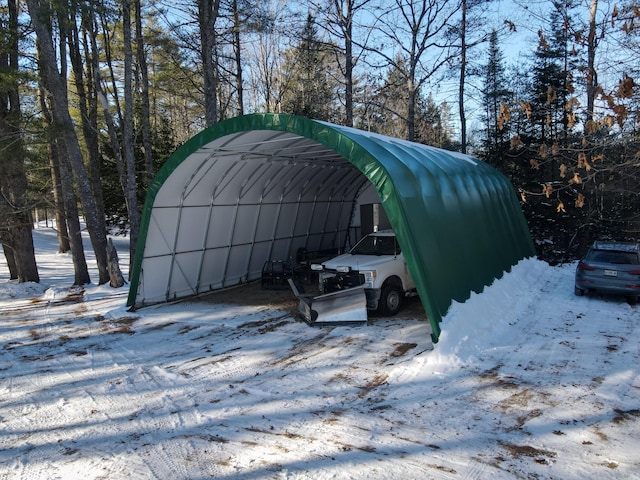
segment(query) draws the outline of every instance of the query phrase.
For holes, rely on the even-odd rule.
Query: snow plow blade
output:
[[[301,292],[299,287],[293,279],[288,279],[289,284],[294,294],[299,300],[298,313],[308,324],[315,325],[362,323],[367,323],[366,297],[363,286],[356,287],[326,294],[315,296]]]

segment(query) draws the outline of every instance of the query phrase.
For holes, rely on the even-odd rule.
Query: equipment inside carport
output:
[[[313,252],[336,252],[354,244],[361,232],[351,226],[361,203],[380,203],[398,239],[437,342],[441,320],[453,300],[464,302],[472,291],[479,292],[524,257],[535,255],[533,243],[513,187],[505,177],[490,166],[465,155],[342,126],[284,114],[253,114],[222,121],[204,130],[180,147],[159,172],[148,191],[133,266],[128,303],[131,308],[183,298],[260,279],[266,261],[293,259],[300,248]],[[372,190],[377,193],[375,201],[363,200],[364,193]]]

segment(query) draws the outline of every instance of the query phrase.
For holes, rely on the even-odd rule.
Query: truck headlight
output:
[[[374,270],[372,271],[364,271],[360,272],[364,275],[364,287],[367,288],[373,288],[376,276],[376,271]]]
[[[342,273],[349,273],[351,269],[351,267],[347,266],[337,266],[336,269],[337,272]]]
[[[323,265],[319,264],[311,264],[310,268],[314,271],[319,271],[323,270]]]

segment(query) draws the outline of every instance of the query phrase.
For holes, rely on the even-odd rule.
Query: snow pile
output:
[[[472,292],[469,300],[463,303],[453,302],[441,325],[442,331],[432,363],[438,366],[444,372],[449,372],[466,364],[473,364],[478,360],[474,357],[491,342],[498,340],[501,334],[509,331],[508,326],[513,324],[514,320],[526,314],[531,302],[531,293],[536,291],[549,273],[549,266],[545,263],[531,258],[520,261],[512,270],[479,293]]]

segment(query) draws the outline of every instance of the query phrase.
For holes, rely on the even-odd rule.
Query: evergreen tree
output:
[[[554,8],[551,12],[550,19],[550,31],[547,36],[541,29],[538,33],[538,47],[535,53],[535,59],[533,69],[533,91],[530,100],[532,111],[532,122],[536,129],[539,145],[550,145],[557,141],[561,146],[568,146],[570,131],[577,121],[571,114],[570,98],[574,88],[574,73],[578,68],[576,51],[573,44],[572,25],[573,0],[563,0],[554,3]]]
[[[387,76],[372,100],[370,110],[370,129],[382,134],[398,138],[406,138],[408,134],[408,124],[406,120],[406,107],[408,93],[406,89],[406,74],[402,71],[407,64],[399,57],[394,66],[388,70]],[[431,95],[425,97],[419,93],[416,97],[414,128],[414,141],[442,148],[451,148],[452,144],[448,126],[443,121],[441,109],[443,105],[438,106]]]
[[[338,86],[335,80],[336,65],[332,62],[331,49],[319,39],[316,25],[313,17],[309,14],[300,36],[299,44],[293,49],[285,52],[285,61],[282,73],[286,80],[286,88],[282,100],[282,111],[318,120],[333,121],[337,120],[336,91]]]
[[[490,35],[487,63],[484,68],[483,108],[484,112],[484,122],[486,126],[485,137],[483,144],[487,160],[495,165],[500,166],[497,160],[501,157],[508,145],[510,126],[509,121],[512,108],[510,101],[513,93],[508,87],[509,83],[507,79],[504,63],[504,56],[500,48],[497,30],[493,30]]]

